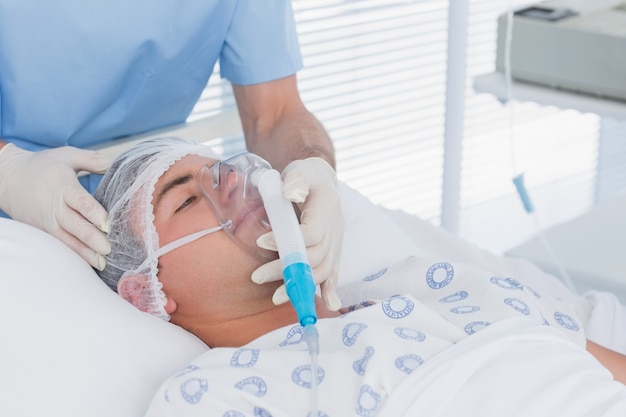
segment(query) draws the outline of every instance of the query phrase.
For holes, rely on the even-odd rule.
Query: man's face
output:
[[[175,300],[178,309],[172,314],[172,322],[189,329],[197,319],[221,321],[232,319],[234,315],[247,314],[246,309],[253,313],[260,299],[267,302],[278,284],[262,286],[252,283],[249,276],[262,262],[244,250],[224,231],[218,231],[175,249],[159,258],[159,280],[167,297]],[[196,155],[188,155],[175,163],[157,181],[153,195],[154,224],[158,234],[160,247],[186,235],[219,225],[209,203],[200,192],[198,182],[198,172],[203,165],[211,165],[216,161]]]

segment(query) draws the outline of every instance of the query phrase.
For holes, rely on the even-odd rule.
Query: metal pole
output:
[[[458,235],[459,231],[460,209],[460,192],[462,148],[465,94],[468,21],[469,7],[469,0],[449,0],[448,37],[445,116],[443,173],[442,194],[441,226],[450,232]]]

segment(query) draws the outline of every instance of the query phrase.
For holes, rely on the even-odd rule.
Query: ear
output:
[[[147,274],[134,274],[124,276],[118,281],[117,290],[120,296],[140,310],[147,313],[159,315],[155,310],[155,296],[152,288],[150,284],[150,276]],[[169,315],[177,310],[177,304],[175,300],[166,296],[166,303],[164,307],[165,312]]]
[[[118,282],[117,291],[120,296],[132,304],[140,310],[145,312],[149,312],[154,300],[154,296],[152,293],[149,282],[149,276],[146,274],[136,274],[122,277]]]
[[[177,310],[177,304],[176,302],[173,298],[169,297],[166,294],[166,303],[165,308],[164,306],[166,312],[171,315],[172,314]]]

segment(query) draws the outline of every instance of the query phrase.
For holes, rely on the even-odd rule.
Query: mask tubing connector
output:
[[[258,188],[277,244],[279,257],[283,267],[283,273],[287,294],[298,316],[298,320],[302,326],[313,325],[318,321],[315,307],[315,285],[311,268],[306,255],[306,249],[298,220],[291,202],[284,197],[282,190],[282,182],[279,172],[273,169],[260,169],[255,170],[251,178]]]
[[[297,314],[300,324],[303,328],[303,336],[307,346],[311,360],[311,397],[310,416],[318,416],[318,367],[317,363],[319,352],[319,335],[315,325],[318,319],[315,307],[315,292],[316,288],[311,269],[306,253],[306,248],[297,217],[292,203],[284,197],[281,176],[275,169],[256,169],[251,177],[252,181],[256,184],[264,205],[275,239],[283,269],[283,275],[287,294]]]

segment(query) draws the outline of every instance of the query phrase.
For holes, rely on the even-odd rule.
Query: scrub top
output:
[[[0,137],[21,147],[32,150],[68,145],[85,147],[123,136],[144,132],[185,121],[205,86],[219,58],[221,76],[236,84],[247,85],[276,79],[295,74],[302,66],[292,8],[290,0],[164,0],[157,2],[150,0],[60,0],[56,1],[24,0],[0,0]]]

